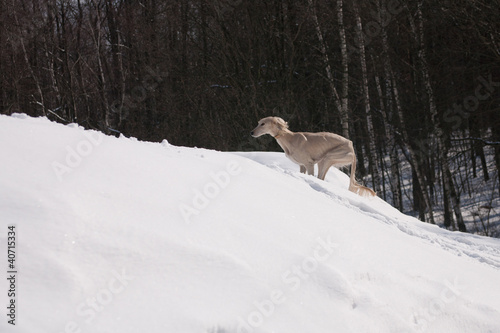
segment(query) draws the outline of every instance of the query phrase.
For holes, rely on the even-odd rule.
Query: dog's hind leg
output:
[[[329,169],[333,164],[331,160],[329,158],[325,157],[325,158],[321,160],[318,164],[318,178],[322,180],[324,180],[325,176]]]
[[[304,165],[300,165],[300,172],[305,174],[306,172],[306,167]]]
[[[333,150],[325,155],[325,156],[318,164],[318,179],[324,180],[328,171],[331,166],[341,167],[352,163],[352,153],[346,153],[342,151],[337,151]]]

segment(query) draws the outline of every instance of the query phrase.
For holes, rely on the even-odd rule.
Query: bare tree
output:
[[[359,54],[360,59],[362,80],[361,84],[362,90],[362,98],[365,110],[366,121],[366,125],[368,133],[368,156],[373,177],[373,189],[380,194],[381,190],[380,168],[377,157],[376,141],[373,120],[370,99],[368,80],[367,65],[366,61],[365,48],[363,33],[363,26],[357,1],[354,1],[354,9],[356,24],[356,31]]]
[[[108,133],[114,129],[113,115],[111,111],[110,105],[107,94],[108,90],[108,78],[105,72],[104,65],[105,67],[104,60],[106,59],[104,55],[105,52],[103,44],[103,33],[102,24],[104,20],[103,7],[103,2],[99,0],[92,0],[91,3],[93,10],[89,13],[88,26],[95,51],[95,55],[97,64],[97,78],[99,85],[99,94],[101,99],[101,103],[100,107],[102,107],[104,111],[102,120],[103,122],[101,126],[104,131]]]
[[[348,65],[349,61],[347,46],[347,42],[344,21],[343,0],[337,0],[337,16],[340,40],[341,52],[342,68],[341,99],[341,112],[340,112],[343,131],[343,135],[347,138],[349,137],[349,107],[348,103],[349,101],[348,97],[349,93],[349,69]]]
[[[343,20],[343,0],[337,0],[337,15],[339,31],[341,42],[342,70],[343,75],[342,80],[341,95],[338,94],[335,84],[333,73],[331,67],[326,45],[313,2],[312,0],[308,0],[310,10],[319,43],[320,50],[323,58],[324,67],[336,108],[340,115],[343,136],[349,139],[349,122],[348,99],[349,74],[348,71],[348,60],[347,45],[344,25]]]
[[[435,98],[428,67],[424,41],[424,21],[422,11],[422,2],[418,0],[416,12],[417,22],[414,21],[413,16],[408,10],[408,15],[414,38],[418,46],[418,53],[419,67],[427,95],[429,106],[431,121],[437,137],[437,151],[439,159],[442,165],[443,184],[445,189],[445,194],[450,194],[459,230],[466,231],[465,226],[461,212],[460,203],[460,198],[455,189],[452,178],[448,158],[448,152],[445,135],[442,128],[438,114]],[[448,196],[444,198],[448,201]]]

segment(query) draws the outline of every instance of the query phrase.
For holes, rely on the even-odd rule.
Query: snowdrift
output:
[[[0,331],[21,333],[52,332],[170,332],[201,333],[406,332],[500,332],[500,241],[468,234],[452,233],[403,215],[378,198],[361,198],[347,190],[348,177],[337,170],[330,170],[325,182],[303,174],[280,153],[233,153],[172,146],[167,143],[149,143],[123,137],[114,138],[73,125],[64,126],[41,118],[14,115],[0,117],[0,237],[3,277],[0,283],[1,316]],[[15,228],[15,282],[9,281],[7,248],[9,226]],[[7,295],[13,285],[16,296]],[[16,306],[12,317],[11,301]]]

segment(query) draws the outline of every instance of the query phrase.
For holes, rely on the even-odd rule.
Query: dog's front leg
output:
[[[306,167],[304,165],[300,165],[300,172],[302,173],[306,173]]]
[[[314,164],[307,164],[305,167],[308,175],[313,175],[314,177]]]

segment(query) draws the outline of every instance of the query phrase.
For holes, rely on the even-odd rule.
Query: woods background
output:
[[[488,211],[488,223],[469,231],[496,236],[489,219],[499,208],[493,204],[499,197],[498,174],[500,162],[500,3],[496,0],[444,0],[422,1],[385,0],[360,1],[328,0],[140,0],[0,0],[0,108],[2,114],[25,113],[65,123],[74,122],[109,134],[131,136],[150,141],[168,140],[172,144],[227,150],[280,150],[272,139],[252,139],[248,134],[261,117],[272,115],[282,116],[294,131],[329,131],[341,134],[353,140],[358,157],[358,176],[399,210],[417,212],[421,219],[434,223],[436,206],[443,212],[439,219],[449,229],[465,231],[462,201],[475,195],[471,185],[475,178],[490,186],[492,193],[482,193],[489,199],[467,209]]]

